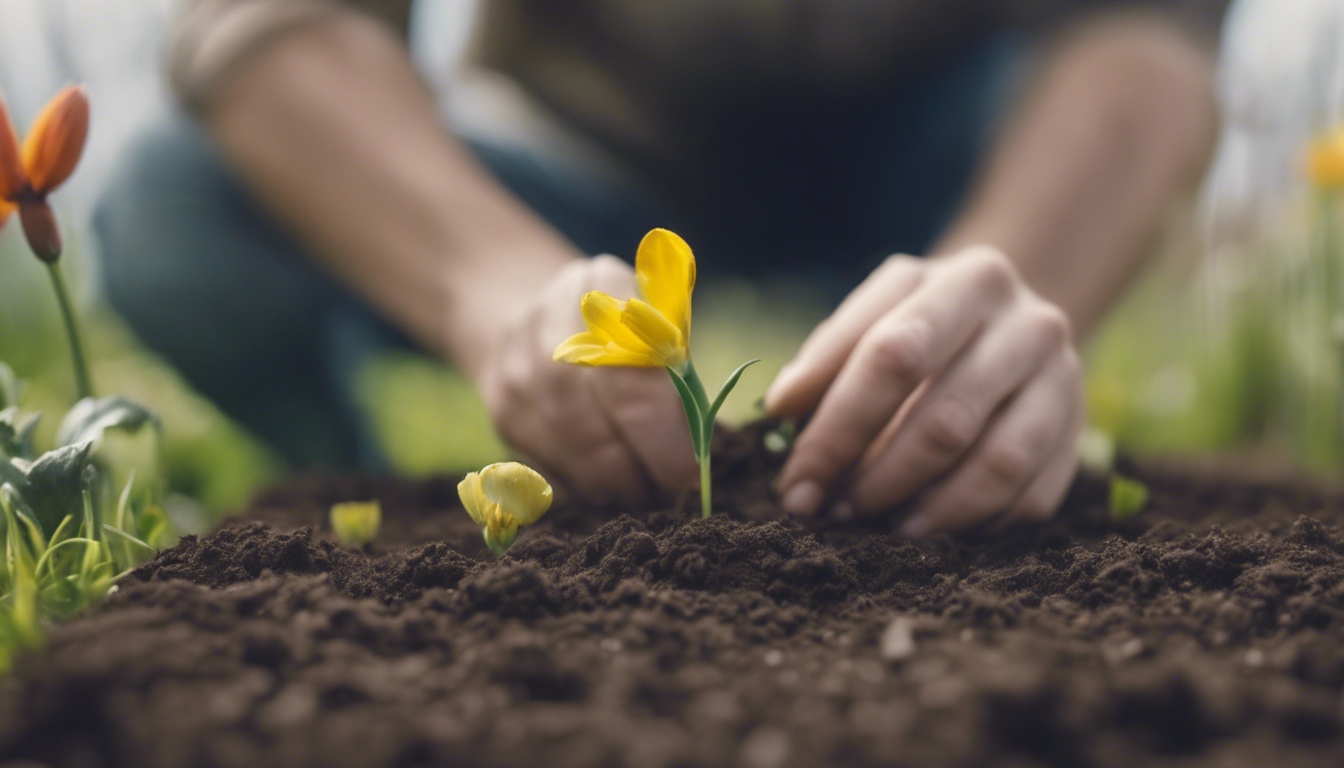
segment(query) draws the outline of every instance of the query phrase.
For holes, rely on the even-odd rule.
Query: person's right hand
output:
[[[693,486],[698,471],[685,416],[669,376],[663,369],[577,366],[553,362],[552,353],[562,340],[583,329],[579,301],[587,291],[600,290],[620,298],[637,295],[634,273],[629,265],[611,255],[574,261],[559,271],[528,305],[513,313],[475,374],[476,382],[500,435],[538,469],[562,480],[587,499],[600,503],[617,502],[638,507],[647,504],[663,492]]]

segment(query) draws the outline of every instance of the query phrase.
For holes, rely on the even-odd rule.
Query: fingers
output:
[[[908,412],[899,419],[891,439],[867,456],[859,467],[846,500],[859,513],[888,509],[907,498],[955,465],[975,443],[998,408],[1044,366],[1047,360],[1069,344],[1070,329],[1068,320],[1058,308],[1037,300],[1014,312],[976,339],[928,388],[917,395]]]
[[[605,369],[594,371],[588,379],[594,397],[614,434],[633,455],[657,487],[666,490],[679,490],[693,485],[698,475],[698,468],[684,411],[666,371],[661,369]]]
[[[1003,527],[1020,522],[1043,522],[1054,516],[1074,479],[1080,463],[1077,447],[1077,440],[1086,420],[1084,410],[1081,406],[1076,409],[1075,416],[1057,449],[1055,457],[1012,506],[996,523],[996,527]]]
[[[963,530],[1013,506],[1043,473],[1044,468],[1052,465],[1060,452],[1071,450],[1071,435],[1075,434],[1081,400],[1080,387],[1080,365],[1076,354],[1070,349],[1052,358],[1046,369],[1005,406],[1005,411],[993,420],[985,434],[959,466],[927,493],[901,527],[903,533],[916,537],[938,532]],[[1040,501],[1051,501],[1045,492]]]
[[[795,514],[813,514],[843,476],[862,457],[916,387],[927,378],[942,370],[980,330],[988,317],[1010,298],[1018,280],[1012,266],[999,252],[987,249],[946,262],[937,272],[931,272],[918,288],[894,309],[881,317],[861,338],[823,398],[813,418],[798,439],[779,480],[785,510]]]
[[[812,332],[792,360],[779,373],[765,395],[765,407],[770,414],[785,416],[799,416],[814,408],[861,338],[878,319],[914,291],[923,279],[924,265],[910,256],[892,256],[844,300],[835,312]]]

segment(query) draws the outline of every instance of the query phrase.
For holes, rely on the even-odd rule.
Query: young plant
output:
[[[381,507],[377,500],[364,502],[345,502],[334,504],[330,510],[330,522],[336,538],[344,545],[358,547],[370,542],[376,538],[381,522]]]
[[[515,541],[520,526],[533,524],[549,509],[553,498],[552,488],[541,475],[525,465],[515,462],[490,464],[479,472],[471,472],[458,484],[458,495],[465,509],[474,522],[482,527],[485,543],[495,557],[501,556]]]
[[[16,650],[35,646],[40,636],[40,620],[66,616],[100,599],[125,572],[154,554],[157,546],[171,537],[167,522],[154,494],[134,491],[145,488],[132,470],[124,482],[118,481],[99,451],[112,435],[134,437],[148,433],[157,441],[158,422],[147,410],[119,398],[82,399],[58,427],[58,447],[40,455],[34,448],[32,435],[39,416],[21,414],[17,405],[19,384],[8,368],[0,363],[0,417],[0,584],[0,669]]]
[[[690,359],[689,341],[692,299],[696,270],[693,252],[681,237],[665,229],[654,229],[643,238],[637,250],[635,268],[638,288],[642,297],[622,301],[598,290],[586,293],[579,307],[587,330],[566,339],[552,355],[557,362],[595,366],[663,367],[669,372],[685,410],[700,474],[702,517],[708,517],[712,511],[710,446],[717,413],[747,367],[760,360],[751,360],[738,367],[728,378],[711,401]]]
[[[91,397],[93,392],[87,361],[69,293],[59,266],[62,243],[54,212],[47,200],[48,195],[68,179],[80,159],[87,137],[89,121],[89,104],[83,86],[68,86],[49,102],[38,116],[21,146],[4,102],[0,99],[0,228],[17,208],[26,239],[36,256],[47,266],[68,338],[80,399]]]
[[[1110,517],[1115,522],[1123,522],[1134,517],[1144,510],[1148,503],[1149,493],[1147,486],[1140,481],[1117,474],[1113,474],[1110,480],[1108,503]]]

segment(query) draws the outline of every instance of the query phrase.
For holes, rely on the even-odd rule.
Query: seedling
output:
[[[1113,475],[1110,482],[1109,497],[1109,510],[1111,519],[1115,522],[1121,522],[1131,519],[1143,511],[1147,504],[1149,496],[1149,491],[1146,485],[1139,481],[1119,475]]]
[[[751,360],[738,367],[728,378],[711,401],[690,359],[689,340],[691,317],[691,298],[695,283],[696,267],[692,251],[682,238],[666,229],[654,229],[643,238],[637,250],[635,268],[638,288],[642,297],[622,301],[600,291],[591,291],[582,298],[580,308],[586,330],[565,340],[552,355],[557,362],[595,366],[663,367],[669,372],[685,411],[700,472],[702,517],[709,517],[712,511],[710,448],[717,413],[747,367],[760,360]]]
[[[334,504],[330,510],[330,522],[334,533],[339,542],[348,546],[359,547],[372,541],[376,538],[381,522],[381,507],[377,500],[364,502],[345,502]]]
[[[474,522],[481,526],[485,543],[495,557],[501,556],[515,541],[520,526],[533,524],[549,509],[553,498],[552,488],[541,475],[525,465],[515,462],[490,464],[479,472],[471,472],[458,484],[458,493],[463,506]]]

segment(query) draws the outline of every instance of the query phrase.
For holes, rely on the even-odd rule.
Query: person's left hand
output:
[[[997,249],[981,246],[933,259],[893,256],[871,275],[808,338],[793,361],[781,371],[766,396],[767,411],[781,416],[813,415],[796,442],[777,483],[787,512],[812,515],[829,502],[834,515],[873,514],[918,496],[901,529],[910,536],[965,529],[999,516],[999,522],[1049,519],[1065,493],[1077,467],[1075,444],[1084,420],[1080,365],[1065,312],[1035,294],[1024,282],[1012,262]]]

